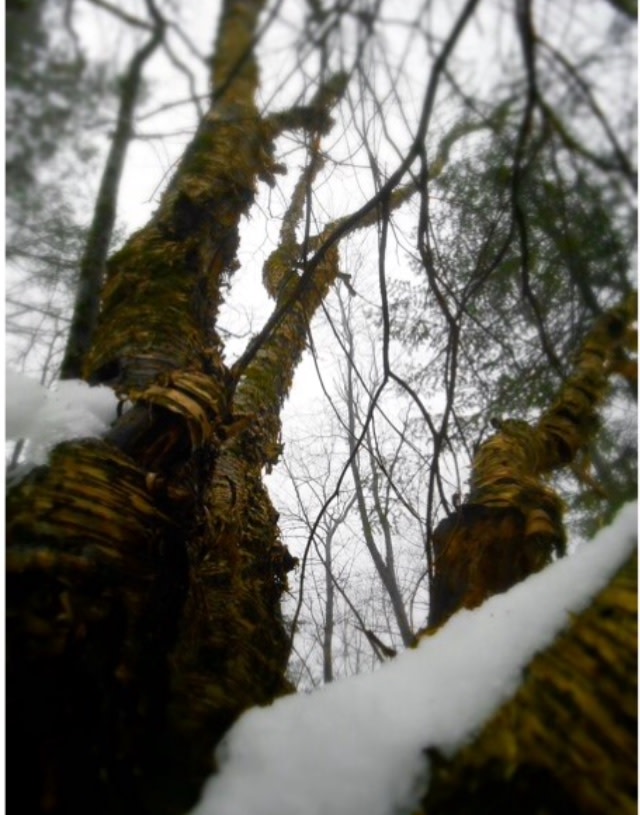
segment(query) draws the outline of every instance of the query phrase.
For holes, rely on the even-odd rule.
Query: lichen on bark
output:
[[[581,449],[585,449],[598,428],[598,412],[607,393],[609,375],[619,372],[621,358],[629,361],[635,349],[629,345],[629,329],[636,317],[636,296],[635,291],[624,303],[604,314],[591,329],[578,352],[572,372],[560,389],[554,402],[534,425],[518,420],[494,421],[497,433],[480,446],[473,459],[469,494],[455,512],[440,523],[433,535],[434,569],[428,626],[433,631],[460,607],[473,608],[495,593],[504,591],[550,562],[554,554],[563,554],[565,543],[562,500],[545,480],[550,473],[570,463]]]
[[[430,787],[420,810],[427,815],[487,815],[491,812],[511,811],[531,815],[543,811],[552,815],[608,815],[612,813],[631,815],[637,811],[637,772],[634,758],[637,754],[637,558],[635,554],[587,609],[577,616],[549,648],[534,658],[526,669],[522,684],[514,697],[500,709],[473,740],[449,759],[432,752]]]

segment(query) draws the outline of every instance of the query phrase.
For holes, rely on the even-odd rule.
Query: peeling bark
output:
[[[259,77],[253,47],[263,0],[224,3],[212,68],[212,104],[150,222],[109,260],[98,327],[83,370],[88,381],[110,384],[135,406],[118,419],[103,442],[76,442],[57,447],[47,467],[39,468],[12,490],[8,501],[7,610],[7,686],[9,761],[8,802],[11,810],[26,813],[182,813],[193,805],[205,777],[213,771],[213,746],[242,711],[292,690],[285,679],[289,642],[279,606],[288,573],[296,563],[280,540],[276,514],[262,482],[262,470],[273,465],[280,453],[278,415],[304,347],[307,322],[328,291],[337,270],[335,247],[318,269],[317,278],[240,377],[224,365],[215,324],[223,283],[235,270],[239,223],[251,205],[259,179],[273,183],[273,140],[281,125],[260,117],[254,99]],[[308,121],[328,124],[328,111],[318,109]],[[336,90],[319,94],[328,106],[336,100]]]
[[[258,77],[252,47],[255,28],[264,3],[225,3],[213,68],[214,104],[187,152],[152,221],[110,260],[98,329],[84,369],[90,381],[110,383],[136,405],[116,422],[105,441],[59,445],[49,462],[13,489],[8,499],[7,612],[7,686],[9,761],[8,803],[13,812],[179,813],[193,805],[204,778],[212,771],[214,742],[246,706],[268,702],[290,688],[284,678],[289,646],[278,603],[293,561],[279,539],[276,515],[260,479],[265,462],[257,412],[239,415],[232,401],[233,382],[221,359],[215,323],[222,279],[234,270],[239,220],[251,203],[258,177],[272,170],[271,148],[253,99]]]
[[[548,649],[536,656],[526,669],[523,683],[515,696],[498,711],[471,744],[461,749],[452,759],[432,752],[432,778],[420,812],[430,815],[472,815],[502,812],[590,815],[631,815],[637,811],[637,561],[635,555],[593,602]]]
[[[553,555],[563,553],[565,542],[561,500],[543,480],[548,473],[571,463],[579,451],[587,446],[598,426],[598,409],[606,394],[609,375],[636,366],[627,355],[633,348],[630,326],[636,316],[636,292],[620,306],[599,319],[585,340],[576,361],[573,374],[568,378],[551,407],[534,426],[519,420],[495,421],[498,432],[484,443],[475,454],[467,499],[454,513],[440,523],[433,536],[434,576],[428,627],[432,631],[460,608],[474,608],[495,593],[504,591],[549,563]]]

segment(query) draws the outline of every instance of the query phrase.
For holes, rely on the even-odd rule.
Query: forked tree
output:
[[[411,199],[418,200],[418,247],[436,299],[443,298],[429,245],[428,184],[439,175],[457,141],[482,130],[499,133],[504,109],[453,125],[428,160],[425,143],[438,86],[446,75],[452,53],[481,2],[466,0],[436,51],[415,136],[394,170],[384,178],[370,155],[377,188],[357,211],[315,228],[308,208],[315,181],[321,177],[335,110],[354,78],[347,72],[324,72],[308,100],[287,109],[263,112],[258,107],[257,43],[267,30],[266,0],[225,0],[211,64],[211,103],[149,222],[109,259],[101,286],[100,316],[94,326],[89,312],[78,316],[83,336],[69,339],[75,359],[91,338],[81,369],[87,382],[111,386],[129,404],[103,438],[67,441],[8,493],[7,526],[7,732],[9,812],[182,813],[193,805],[205,777],[213,771],[213,747],[242,711],[293,691],[285,677],[291,637],[283,622],[280,601],[295,560],[281,540],[276,513],[261,477],[276,464],[281,452],[280,413],[307,342],[309,324],[334,285],[350,271],[340,267],[339,242],[357,230],[377,229],[382,258],[392,212]],[[485,811],[502,803],[521,812],[521,798],[554,812],[630,812],[633,805],[635,567],[631,565],[533,666],[520,690],[473,745],[450,763],[440,759],[424,812]],[[472,607],[543,567],[564,544],[560,503],[540,476],[566,465],[590,442],[611,373],[631,377],[635,295],[600,314],[578,348],[573,368],[536,424],[505,420],[475,454],[469,494],[435,531],[431,629],[460,607]],[[281,223],[279,243],[264,265],[263,283],[275,303],[273,313],[232,365],[225,363],[217,319],[227,283],[236,269],[241,221],[250,212],[260,180],[271,186],[286,168],[276,159],[276,140],[295,131],[306,144],[307,156]],[[537,111],[548,112],[544,124],[580,156],[584,151],[546,106],[532,64],[510,166],[513,203],[506,239],[527,245],[521,191]],[[533,61],[532,2],[514,3],[525,55]],[[398,378],[389,363],[388,311],[383,311],[383,380],[379,390]],[[357,13],[364,42],[376,23],[376,9]],[[310,2],[320,30],[336,11]],[[571,738],[553,722],[557,705],[570,720]],[[605,169],[624,177],[629,168],[621,161]],[[380,262],[382,300],[385,296],[384,262]]]

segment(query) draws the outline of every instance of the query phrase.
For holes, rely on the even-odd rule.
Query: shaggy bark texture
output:
[[[636,316],[636,292],[622,304],[604,315],[587,335],[576,361],[573,372],[560,390],[555,401],[534,426],[519,420],[494,421],[498,432],[480,446],[474,458],[469,493],[465,502],[451,515],[440,523],[433,536],[434,570],[428,629],[434,630],[459,609],[476,607],[493,594],[504,591],[549,563],[553,555],[563,553],[565,544],[561,500],[544,481],[549,473],[572,462],[578,452],[587,446],[598,426],[598,409],[606,394],[609,374],[626,370],[631,374],[636,364],[627,358],[627,350],[633,350],[630,327]]]
[[[431,784],[421,811],[427,815],[482,815],[497,812],[514,812],[532,815],[543,812],[552,815],[608,815],[612,813],[632,815],[637,809],[637,556],[633,557],[586,611],[577,616],[565,632],[546,650],[529,664],[517,694],[499,710],[473,742],[449,760],[434,754]]]

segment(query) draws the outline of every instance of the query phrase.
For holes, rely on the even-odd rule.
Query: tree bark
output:
[[[598,408],[607,391],[608,375],[634,365],[627,357],[625,348],[630,347],[630,326],[636,315],[636,296],[635,291],[623,304],[604,315],[588,334],[578,355],[573,374],[568,378],[551,407],[534,426],[518,420],[493,421],[499,432],[480,446],[474,457],[468,499],[451,515],[440,523],[433,536],[434,572],[428,628],[434,630],[459,609],[476,607],[493,594],[502,592],[548,564],[554,554],[563,554],[565,543],[561,500],[543,479],[547,474],[570,463],[581,449],[585,448],[598,426]]]
[[[213,67],[214,102],[151,222],[110,260],[98,330],[84,369],[89,380],[110,383],[137,405],[119,419],[105,440],[67,443],[56,448],[47,467],[38,469],[12,491],[8,498],[7,609],[7,688],[9,761],[8,806],[14,812],[178,813],[190,808],[211,768],[214,742],[245,707],[268,702],[289,688],[284,678],[289,646],[278,603],[293,561],[279,539],[276,514],[261,482],[261,470],[278,452],[264,433],[259,402],[243,411],[233,404],[234,383],[221,360],[220,343],[213,329],[223,276],[233,272],[239,221],[251,202],[258,176],[270,172],[272,150],[253,101],[258,74],[252,47],[263,0],[225,3]]]
[[[500,709],[470,744],[448,759],[432,751],[431,782],[421,810],[426,815],[477,815],[495,812],[515,812],[527,815],[543,812],[553,815],[632,815],[637,809],[637,556],[633,557],[591,604],[548,649],[536,656],[526,669],[523,682],[515,696]]]
[[[264,0],[225,1],[212,66],[212,104],[151,220],[110,259],[97,331],[83,370],[88,381],[109,384],[134,404],[101,440],[59,444],[48,462],[15,487],[8,496],[7,611],[7,686],[9,762],[8,805],[20,813],[181,813],[192,807],[205,777],[213,771],[213,745],[243,710],[290,691],[285,675],[290,643],[278,604],[294,561],[280,540],[275,512],[262,481],[262,470],[273,466],[281,451],[279,413],[304,347],[308,322],[337,276],[337,250],[330,249],[271,334],[264,337],[240,371],[225,366],[215,325],[222,285],[235,271],[240,221],[252,203],[259,178],[273,184],[273,140],[284,123],[259,116],[254,99],[258,81],[254,42]],[[304,201],[294,197],[279,257],[287,256],[283,291],[266,270],[275,297],[286,300],[302,255],[293,239]],[[330,123],[327,112],[345,85],[339,81],[318,91],[316,108],[292,120],[313,130],[316,155],[320,130]]]

